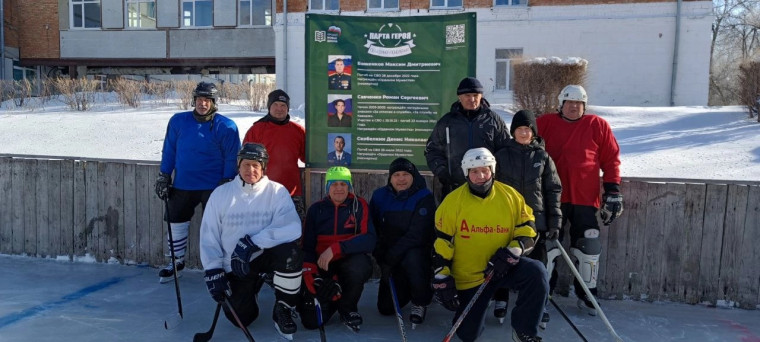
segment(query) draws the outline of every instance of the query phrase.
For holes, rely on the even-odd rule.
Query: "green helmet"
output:
[[[335,166],[328,169],[325,177],[326,185],[325,191],[328,192],[331,185],[333,183],[336,181],[342,181],[347,183],[351,188],[351,183],[352,179],[350,170],[348,168],[341,166]]]

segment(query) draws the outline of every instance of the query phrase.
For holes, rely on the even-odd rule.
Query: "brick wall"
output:
[[[57,0],[37,0],[33,1],[17,0],[10,0],[14,5],[14,19],[17,23],[19,48],[21,58],[59,58],[60,52],[58,15],[59,11]]]
[[[5,45],[11,47],[18,48],[19,46],[18,38],[19,28],[19,17],[17,7],[17,3],[22,0],[5,0],[4,3],[4,33]]]

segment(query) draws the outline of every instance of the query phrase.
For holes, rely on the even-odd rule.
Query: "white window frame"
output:
[[[238,0],[238,8],[239,12],[238,19],[238,25],[244,27],[268,26],[272,26],[273,16],[272,17],[273,10],[272,5],[272,1],[268,0]],[[267,4],[263,8],[265,9],[264,14],[264,24],[254,24],[253,21],[254,15],[254,11],[258,8],[253,5],[257,2],[261,2]],[[244,1],[245,2],[249,3],[248,22],[243,22],[243,17],[244,13],[243,6]]]
[[[213,0],[182,0],[180,4],[181,23],[181,27],[186,28],[206,28],[213,27]],[[204,3],[206,2],[210,3],[211,7],[211,12],[209,13],[210,23],[209,25],[204,25],[200,26],[196,24],[198,12],[197,7],[197,3]],[[192,9],[190,14],[188,17],[184,9],[186,3],[192,3]],[[188,24],[187,20],[191,21]]]
[[[332,13],[340,11],[340,0],[308,0],[309,12],[313,12]],[[332,8],[326,9],[327,5],[334,3],[338,6],[336,8]],[[321,7],[320,8],[316,8],[312,6],[315,3],[320,3]]]
[[[513,92],[513,75],[512,77],[513,68],[512,61],[523,56],[523,48],[495,48],[494,80],[494,92]],[[499,64],[504,62],[504,75],[500,75],[499,74]],[[500,77],[503,76],[503,81]]]
[[[390,0],[374,0],[375,1],[379,1],[381,6],[377,7],[371,7],[371,3],[373,0],[367,0],[366,4],[367,8],[367,11],[372,12],[388,12],[399,11],[400,7],[400,0],[393,0],[396,2],[395,7],[387,7],[386,3]]]
[[[69,16],[70,28],[74,30],[98,30],[102,28],[102,8],[100,0],[69,0]],[[86,10],[89,5],[97,5],[99,14],[98,23],[97,27],[86,27]],[[82,16],[78,24],[75,20],[75,10],[78,6],[81,10]]]
[[[527,6],[528,0],[501,0],[506,2],[506,4],[496,4],[497,0],[493,0],[493,6],[496,7],[523,7]],[[521,3],[519,3],[515,4],[516,1]]]
[[[156,0],[125,0],[125,20],[127,24],[127,29],[156,29],[157,14],[156,11]],[[152,18],[153,22],[153,26],[143,26],[143,21],[151,17],[143,16],[143,11],[142,4],[148,5],[152,4],[153,6],[154,14],[153,12],[154,17]],[[137,5],[137,16],[134,18],[130,17],[130,5]],[[137,24],[136,26],[132,26],[133,22]]]
[[[438,0],[444,2],[444,5],[436,6],[433,2],[437,0],[430,0],[430,8],[431,10],[452,9],[459,9],[463,8],[463,4],[464,0]],[[460,3],[457,5],[451,5],[450,2],[453,2],[456,1]]]

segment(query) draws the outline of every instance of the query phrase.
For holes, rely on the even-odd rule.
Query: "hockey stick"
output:
[[[183,318],[183,313],[180,290],[177,273],[178,272],[176,262],[174,248],[174,244],[171,227],[169,220],[169,203],[167,198],[164,202],[165,205],[167,226],[169,240],[170,254],[172,262],[174,282],[178,308],[178,319],[177,317],[165,320],[164,325],[165,329],[171,329],[175,327],[179,324]]]
[[[225,295],[224,302],[230,312],[234,318],[238,326],[244,333],[249,342],[255,342],[247,327],[243,325],[239,318],[237,314],[230,303],[227,297]]]
[[[463,310],[459,317],[452,327],[448,334],[444,337],[443,342],[450,342],[456,331],[463,321],[465,317],[472,307],[485,288],[491,280],[493,278],[494,272],[492,269],[487,275],[484,281],[477,290],[466,306]]]
[[[318,326],[319,326],[320,338],[321,342],[326,342],[326,337],[322,313],[321,305],[316,297],[314,299],[316,310]]]
[[[206,342],[210,340],[213,335],[219,316],[221,309],[221,303],[217,303],[217,305],[212,323],[210,329],[206,332],[197,333],[194,335],[193,342]]]
[[[401,336],[403,342],[407,342],[407,338],[402,315],[394,282],[392,276],[389,275],[388,280],[391,293],[394,304],[394,309],[395,309],[398,326]]]
[[[569,318],[565,313],[550,296],[549,300],[554,307],[569,324],[572,328],[584,342],[588,342],[588,341],[575,325]]]
[[[553,241],[559,249],[573,274],[580,284],[586,295],[591,302],[606,326],[617,342],[622,342],[622,339],[616,332],[612,326],[593,295],[585,284],[585,283],[577,269],[567,253],[560,243],[557,241]]]

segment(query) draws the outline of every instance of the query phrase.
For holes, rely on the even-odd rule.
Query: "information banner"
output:
[[[475,75],[476,45],[476,13],[462,13],[453,15],[402,17],[339,16],[314,14],[306,14],[306,97],[307,167],[324,168],[335,165],[342,165],[360,169],[387,169],[390,162],[399,157],[408,158],[422,170],[428,170],[424,155],[425,144],[438,118],[448,112],[452,103],[456,101],[456,89],[461,78]]]

